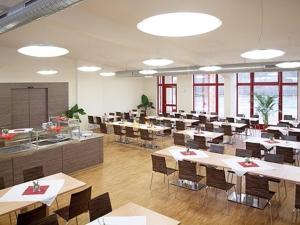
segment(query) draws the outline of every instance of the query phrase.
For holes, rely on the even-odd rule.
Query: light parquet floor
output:
[[[163,176],[158,174],[154,176],[152,192],[149,188],[151,172],[151,151],[133,144],[123,144],[114,142],[114,137],[110,135],[104,137],[104,164],[71,174],[74,177],[85,182],[93,187],[92,193],[93,197],[105,192],[110,192],[113,209],[131,201],[181,221],[181,225],[257,225],[270,224],[269,217],[269,210],[265,209],[264,211],[233,203],[229,203],[229,214],[227,211],[227,201],[225,192],[219,191],[216,198],[214,190],[209,190],[209,197],[203,202],[205,190],[194,192],[184,189],[180,189],[175,199],[176,188],[170,185],[170,195],[168,195],[167,186],[163,180]],[[273,211],[274,219],[273,224],[278,225],[291,224],[292,212],[294,201],[294,185],[288,182],[288,197],[284,200],[279,208],[279,214],[276,219],[276,211],[273,206]],[[70,193],[58,198],[60,207],[68,204],[70,197]],[[162,142],[160,138],[157,142],[160,146],[160,148],[172,145],[172,138],[167,138]],[[88,213],[78,217],[80,224],[85,224],[89,222],[88,217]],[[0,216],[0,225],[9,225],[8,215]],[[235,146],[226,145],[226,153],[233,154]],[[175,162],[168,159],[168,166],[174,166]],[[75,220],[69,223],[70,225],[75,224]],[[55,203],[51,209],[55,211]],[[65,224],[61,219],[59,224]],[[237,144],[240,148],[242,143]],[[272,187],[275,191],[277,187]]]

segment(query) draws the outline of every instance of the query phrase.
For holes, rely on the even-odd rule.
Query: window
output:
[[[198,74],[193,76],[193,91],[194,105],[193,107],[195,111],[204,111],[208,113],[215,112],[216,112],[220,115],[224,115],[224,81],[222,76],[217,74]]]
[[[245,73],[237,73],[237,113],[241,114],[245,114],[247,116],[252,116],[253,114],[257,114],[256,109],[256,103],[254,98],[255,94],[259,94],[272,96],[276,97],[276,101],[275,112],[271,115],[269,121],[271,124],[275,124],[284,117],[282,115],[291,115],[296,118],[297,116],[297,102],[298,95],[297,91],[298,87],[298,73],[295,71],[290,71],[286,72],[267,72]]]
[[[157,89],[158,95],[158,113],[175,112],[177,111],[177,77],[173,76],[161,76],[157,78],[158,90]]]

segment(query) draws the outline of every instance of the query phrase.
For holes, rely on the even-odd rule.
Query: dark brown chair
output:
[[[185,123],[182,121],[176,121],[176,130],[179,131],[185,130]]]
[[[208,131],[213,132],[214,128],[214,125],[211,123],[206,123],[205,126],[205,130]]]
[[[46,217],[35,222],[29,224],[32,225],[59,225],[57,216],[56,214],[52,214],[52,215]]]
[[[235,185],[226,181],[225,175],[225,171],[222,169],[218,169],[214,167],[210,167],[206,166],[206,183],[207,187],[210,187],[225,191],[227,195],[228,198],[229,194],[229,190],[236,186]],[[229,209],[228,204],[228,200],[227,203],[227,209]],[[206,190],[206,194],[207,196],[207,192]]]
[[[230,141],[228,142],[232,143],[233,134],[231,125],[227,124],[223,124],[222,127],[224,132],[224,136],[226,136],[230,137]]]
[[[174,146],[175,145],[185,146],[186,145],[185,140],[185,135],[180,133],[173,133],[174,142]]]
[[[270,217],[271,225],[272,225],[273,220],[272,217],[272,213],[271,200],[275,194],[275,192],[269,191],[269,185],[268,178],[255,175],[247,174],[245,175],[246,179],[245,191],[246,195],[249,195],[258,198],[258,200],[261,198],[267,200],[270,210]]]
[[[28,169],[23,170],[23,178],[24,182],[33,181],[33,180],[37,180],[44,177],[43,167],[41,166],[35,166],[37,167],[33,167]]]
[[[154,173],[160,173],[164,175],[164,180],[165,182],[165,177],[167,177],[168,187],[168,194],[169,192],[169,175],[170,175],[176,172],[177,170],[170,168],[167,167],[165,158],[160,156],[154,155],[153,154],[151,155],[152,161],[152,172],[150,185],[150,189],[151,191],[153,178]]]
[[[130,127],[126,126],[125,129],[126,133],[125,134],[127,144],[129,142],[128,139],[138,139],[139,137],[139,135],[136,135],[134,131],[133,127]]]
[[[269,138],[274,138],[274,134],[273,133],[261,132],[261,138],[266,138],[271,139]]]
[[[265,154],[264,159],[265,161],[270,162],[281,164],[285,163],[284,162],[284,157],[283,155],[273,154]],[[268,177],[267,177],[269,181],[277,184],[278,189],[279,199],[281,198],[281,194],[280,187],[281,180],[279,179]],[[283,181],[285,190],[285,196],[287,196],[287,190],[285,181]]]
[[[196,149],[200,149],[200,147],[199,143],[193,140],[187,140],[186,145],[187,148]]]
[[[197,111],[193,110],[189,112],[192,114],[196,114],[196,112]]]
[[[5,186],[4,177],[0,177],[0,190],[3,189],[5,189]]]
[[[276,146],[276,154],[283,155],[284,159],[284,162],[287,163],[293,164],[295,163],[294,156],[294,152],[293,148],[290,147]]]
[[[101,123],[100,125],[100,129],[101,133],[108,134],[108,132],[107,128],[106,123]]]
[[[146,129],[140,129],[140,136],[141,140],[145,141],[144,142],[144,146],[147,147],[147,142],[151,142],[151,146],[149,147],[153,148],[154,147],[153,142],[154,142],[154,138],[152,137],[150,137],[149,131]]]
[[[245,158],[248,157],[250,157],[248,158],[252,157],[252,152],[251,150],[236,148],[235,155],[236,156]]]
[[[122,117],[122,113],[120,112],[116,112],[116,116],[121,117]]]
[[[93,221],[111,212],[112,210],[111,202],[110,200],[109,193],[107,192],[94,198],[89,201],[89,215],[90,221]]]
[[[96,117],[96,124],[100,126],[102,122],[101,117],[97,116]]]
[[[111,116],[115,116],[115,113],[110,112],[109,115]]]
[[[197,174],[197,163],[193,162],[185,161],[178,161],[178,165],[179,171],[178,176],[179,180],[184,181],[188,181],[198,184],[204,177]],[[177,196],[178,188],[179,190],[179,185],[177,185],[177,189],[176,194]],[[174,197],[176,198],[176,196]]]
[[[191,114],[186,114],[186,118],[189,119],[193,119],[193,115]]]
[[[211,152],[220,154],[224,154],[224,146],[222,145],[215,144],[211,144],[209,150]]]
[[[293,224],[297,224],[298,214],[300,207],[300,185],[296,184],[295,187],[295,207],[294,211],[295,217],[295,222],[293,218],[292,220],[294,221],[291,221],[295,223]]]
[[[43,205],[30,211],[23,213],[18,214],[17,221],[17,225],[30,225],[37,221],[46,217],[47,213],[47,206],[43,204]]]
[[[234,123],[235,121],[236,120],[232,117],[226,117],[226,120],[230,123]]]
[[[209,148],[206,144],[206,138],[203,136],[194,135],[194,141],[197,142],[198,142],[199,146],[200,149],[203,150],[207,150]]]
[[[95,124],[94,117],[89,115],[88,118],[88,123],[94,125]]]
[[[245,117],[245,114],[237,114],[237,117],[243,117],[241,118]]]
[[[124,119],[127,120],[131,119],[130,118],[130,113],[128,112],[124,112],[123,116],[124,114]]]
[[[284,120],[293,120],[293,116],[291,115],[284,115]]]
[[[146,121],[145,116],[140,116],[139,121],[140,124],[145,124]]]
[[[289,132],[289,136],[296,136],[297,137],[297,141],[300,142],[300,132],[290,131]]]
[[[119,136],[119,141],[122,142],[122,137],[125,135],[122,131],[122,127],[119,125],[113,125],[114,134],[115,136]]]
[[[268,133],[272,133],[273,134],[275,139],[280,139],[282,135],[282,134],[279,130],[275,130],[269,129],[267,131]]]
[[[91,199],[91,187],[89,187],[77,193],[73,193],[71,196],[70,204],[67,206],[58,210],[54,211],[54,212],[67,222],[74,218],[76,218],[76,224],[78,225],[78,221],[77,217],[83,213],[87,212],[89,209],[89,202]]]
[[[174,116],[176,118],[180,118],[181,116],[181,114],[179,113],[175,113]]]
[[[264,157],[263,156],[261,153],[261,144],[259,143],[246,142],[246,148],[247,150],[251,150],[252,154],[252,157],[260,159]]]
[[[295,141],[296,142],[297,141],[297,137],[296,136],[282,135],[282,140],[291,141]]]
[[[202,124],[206,124],[207,123],[207,119],[206,116],[202,115],[199,115],[199,123]]]

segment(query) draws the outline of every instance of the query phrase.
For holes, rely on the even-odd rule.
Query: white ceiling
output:
[[[258,62],[251,60],[244,61],[240,56],[242,52],[256,48],[277,48],[286,52],[285,56],[274,59],[277,60],[291,60],[300,58],[300,31],[299,27],[300,15],[300,0],[264,0],[263,36],[260,42],[258,41],[261,19],[261,0],[164,0],[86,0],[81,3],[55,15],[39,20],[10,32],[0,35],[0,45],[16,49],[25,45],[41,43],[50,43],[70,49],[70,54],[66,56],[80,62],[88,62],[97,64],[105,69],[124,70],[146,68],[142,63],[143,60],[154,57],[167,57],[177,62],[173,66],[224,64],[250,62]],[[136,24],[144,18],[161,13],[175,12],[178,11],[190,11],[207,13],[218,17],[223,21],[223,25],[215,31],[199,36],[180,38],[169,38],[157,37],[142,33],[136,29]],[[0,0],[0,4],[9,5],[20,1]]]

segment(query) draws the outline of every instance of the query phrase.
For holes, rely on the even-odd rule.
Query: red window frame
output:
[[[220,83],[219,80],[219,74],[213,74],[211,75],[215,75],[215,82],[196,83],[195,82],[195,74],[193,74],[193,110],[195,110],[195,87],[202,86],[202,87],[205,86],[215,87],[215,98],[216,106],[215,111],[218,115],[219,111],[219,88],[220,86],[224,86],[224,83]],[[210,74],[204,74],[204,76],[210,76]]]
[[[250,72],[250,81],[249,83],[245,82],[239,82],[239,77],[237,72],[236,75],[236,114],[238,114],[239,105],[238,104],[238,88],[241,86],[246,86],[250,87],[250,116],[254,116],[254,87],[257,86],[277,86],[278,88],[278,118],[279,122],[282,118],[283,96],[283,86],[298,86],[298,82],[283,82],[283,73],[278,71],[277,76],[277,82],[255,82],[255,74],[254,72]]]
[[[172,75],[172,83],[166,83],[165,78],[165,76],[160,76],[158,77],[157,78],[157,101],[158,105],[157,109],[157,113],[166,113],[166,108],[168,107],[172,107],[172,112],[177,112],[177,85],[178,84],[174,83],[174,78]],[[175,88],[176,97],[176,104],[167,104],[166,101],[166,92],[167,88]],[[160,93],[159,90],[161,86],[162,91],[160,95]],[[172,97],[172,102],[174,102],[173,99],[173,94]]]

